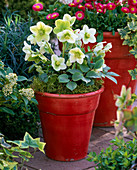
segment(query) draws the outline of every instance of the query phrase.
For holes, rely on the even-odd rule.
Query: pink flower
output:
[[[40,3],[36,3],[38,4],[34,4],[32,7],[33,10],[36,11],[41,11],[43,9],[43,5]]]
[[[90,9],[94,9],[92,5],[90,3],[86,3],[85,6],[86,8]]]
[[[130,12],[129,8],[125,7],[122,7],[121,10],[123,13],[129,13]]]
[[[76,4],[72,2],[72,3],[67,4],[71,7],[76,7],[78,5]]]
[[[46,17],[47,20],[50,20],[51,19],[51,15],[53,14],[48,14]]]
[[[98,2],[97,7],[100,7],[98,8],[103,9],[104,8],[103,4],[99,3]]]
[[[74,0],[75,5],[76,4],[79,4],[83,2],[83,0]]]
[[[54,19],[58,17],[59,15],[59,13],[55,12],[51,14],[51,19]]]
[[[102,13],[103,13],[103,9],[99,8],[97,8],[97,12]]]
[[[137,4],[137,0],[131,0],[131,4],[132,6],[136,6]]]
[[[135,13],[137,12],[137,8],[134,6],[129,6],[129,9],[130,13],[134,14]]]
[[[75,14],[77,20],[82,20],[84,17],[84,12],[80,11],[77,11]]]
[[[78,8],[81,9],[83,11],[85,11],[85,6],[83,6],[80,4],[79,3]]]
[[[107,9],[110,10],[114,10],[116,7],[117,6],[113,3],[108,3],[107,5]]]

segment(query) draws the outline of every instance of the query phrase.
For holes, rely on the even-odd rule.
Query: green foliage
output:
[[[30,34],[29,29],[33,22],[32,22],[31,18],[28,18],[28,20],[24,20],[20,15],[8,13],[6,16],[6,14],[1,18],[0,23],[0,59],[4,62],[6,66],[8,66],[13,69],[13,73],[14,72],[18,75],[22,75],[28,77],[32,76],[30,75],[28,75],[28,69],[30,65],[27,61],[26,63],[24,59],[24,54],[22,51],[22,49],[24,41],[29,34]]]
[[[116,137],[116,138],[110,141],[110,143],[113,143],[105,150],[103,149],[98,155],[94,152],[90,152],[87,159],[88,161],[93,162],[96,164],[97,164],[95,169],[98,170],[125,170],[130,169],[133,163],[134,162],[136,161],[137,153],[137,140],[135,139],[134,139],[131,141],[126,142],[123,140],[121,140]]]
[[[2,0],[4,1],[0,1],[0,9],[3,9],[0,11],[0,15],[2,15],[2,11],[4,14],[7,10],[7,9],[11,11],[12,12],[13,12],[17,11],[21,16],[22,17],[26,19],[28,18],[28,14],[31,14],[32,17],[36,19],[35,20],[39,17],[37,17],[37,12],[32,10],[32,6],[36,3],[37,3],[37,0],[30,1],[22,0],[23,1],[17,0]],[[54,3],[54,1],[52,0],[44,1],[46,0],[42,0],[38,1],[45,5],[46,8],[49,5]]]
[[[118,107],[117,114],[117,120],[115,122],[116,135],[120,137],[120,138],[123,137],[123,128],[125,128],[129,134],[136,138],[137,138],[137,107],[135,107],[131,110],[130,108],[129,110],[129,106],[131,106],[137,98],[137,95],[133,94],[131,96],[131,88],[128,88],[127,91],[125,86],[122,86],[122,88],[120,96],[117,96],[116,105]]]
[[[95,8],[91,10],[85,8],[85,15],[84,19],[80,20],[76,20],[76,25],[75,23],[74,29],[81,29],[85,24],[92,28],[95,28],[99,34],[97,40],[99,42],[101,42],[103,39],[103,32],[112,32],[113,36],[114,35],[118,28],[124,28],[126,25],[126,18],[127,14],[126,14],[121,11],[121,7],[123,7],[119,5],[113,10],[107,10],[106,13],[99,13]],[[51,13],[51,14],[55,12],[59,13],[59,18],[61,18],[62,19],[64,14],[67,13],[71,15],[71,16],[75,16],[75,13],[78,11],[82,11],[77,7],[71,7],[67,5],[69,4],[64,4],[57,1],[52,5],[51,5],[44,11],[45,10],[38,12],[40,19],[41,20],[45,23],[53,27],[55,19],[53,19],[47,20],[46,17],[47,15]],[[87,2],[85,1],[84,1],[80,4],[84,6],[84,4]],[[94,1],[91,1],[92,6],[94,7]],[[98,1],[99,3],[103,3],[103,0],[102,2]],[[45,4],[44,5],[45,7]]]
[[[51,93],[62,94],[78,94],[91,92],[96,91],[100,89],[103,83],[103,81],[101,80],[95,80],[94,85],[90,85],[86,87],[84,84],[81,84],[76,88],[72,91],[71,89],[67,88],[66,89],[66,85],[62,83],[63,84],[58,85],[58,80],[56,79],[57,80],[53,83],[45,83],[38,78],[35,77],[32,84],[31,83],[31,87],[36,91],[45,92]],[[73,85],[70,84],[71,87],[69,88],[73,88]]]
[[[124,39],[123,44],[124,45],[128,45],[129,47],[133,47],[132,48],[129,52],[135,56],[136,59],[137,57],[137,15],[135,14],[128,14],[127,21],[127,25],[122,29],[118,29],[119,34],[121,35],[121,39]]]
[[[27,84],[27,78],[23,76],[18,76],[14,73],[12,69],[8,67],[5,67],[3,62],[1,60],[0,63],[0,119],[1,121],[0,126],[0,130],[4,135],[10,139],[18,139],[22,138],[26,130],[27,131],[32,135],[37,137],[38,131],[38,125],[37,123],[39,122],[38,111],[36,106],[37,102],[35,98],[34,97],[34,92]]]
[[[0,132],[0,169],[3,170],[16,170],[20,168],[22,169],[23,167],[24,162],[26,161],[28,162],[30,158],[33,158],[32,151],[31,154],[29,148],[33,148],[34,152],[38,149],[42,152],[45,153],[44,151],[45,143],[41,142],[40,143],[40,138],[33,139],[30,135],[30,134],[26,132],[24,137],[23,141],[15,140],[17,141],[6,141],[5,142],[4,137]],[[15,160],[18,158],[20,158],[21,163],[19,163]],[[27,149],[29,150],[24,150]]]

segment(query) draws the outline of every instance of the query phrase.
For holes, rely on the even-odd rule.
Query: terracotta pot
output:
[[[134,56],[129,53],[129,47],[127,46],[122,45],[122,41],[118,32],[117,32],[114,37],[112,34],[113,33],[107,32],[103,34],[104,38],[103,42],[104,41],[108,42],[107,43],[111,42],[112,44],[111,54],[110,52],[107,53],[105,57],[105,64],[111,68],[111,71],[115,72],[120,75],[120,76],[116,78],[118,83],[117,84],[117,85],[110,80],[106,78],[104,82],[105,89],[101,96],[99,105],[96,111],[95,119],[94,122],[94,126],[104,126],[102,127],[109,126],[113,126],[112,121],[116,120],[116,112],[117,108],[115,105],[114,93],[115,94],[120,95],[120,93],[122,85],[126,85],[126,87],[131,87],[132,89],[132,93],[134,93],[136,88],[137,81],[131,81],[131,77],[128,72],[128,70],[134,69],[136,65],[136,61]]]
[[[57,94],[43,93],[37,92],[36,94],[36,98],[39,104],[38,105],[39,111],[42,127],[44,139],[46,143],[46,154],[49,158],[60,161],[73,161],[81,159],[87,156],[88,146],[92,129],[95,111],[97,107],[99,102],[100,94],[103,92],[104,88],[101,88],[101,89],[95,92],[88,93],[82,94],[60,94],[62,95]]]

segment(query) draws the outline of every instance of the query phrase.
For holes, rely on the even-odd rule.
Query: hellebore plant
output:
[[[110,68],[106,66],[104,59],[106,52],[110,51],[112,47],[111,43],[106,44],[106,42],[101,42],[96,45],[92,49],[88,48],[88,52],[85,52],[84,48],[82,48],[84,44],[88,44],[89,42],[93,43],[97,42],[95,37],[96,31],[94,28],[90,28],[86,25],[84,25],[82,30],[79,29],[75,30],[72,29],[72,25],[75,23],[76,17],[72,17],[68,14],[64,14],[63,19],[59,19],[55,21],[55,28],[53,29],[49,26],[40,21],[35,26],[31,26],[29,30],[33,33],[27,38],[31,45],[29,45],[25,40],[23,50],[26,53],[25,60],[32,61],[36,62],[28,69],[31,73],[35,68],[38,73],[38,76],[34,78],[32,85],[35,91],[47,92],[52,93],[57,93],[61,94],[62,93],[66,94],[73,93],[83,93],[88,92],[95,91],[101,88],[103,82],[102,79],[106,77],[113,81],[117,83],[116,79],[111,76],[118,76],[117,74],[112,72],[107,72]],[[49,43],[50,37],[50,33],[53,31],[56,35],[58,39],[63,45],[61,54],[55,54],[51,47],[51,44]],[[35,51],[32,50],[31,46],[35,46]],[[50,57],[48,57],[50,53]]]
[[[126,25],[126,19],[127,13],[136,13],[137,9],[136,4],[133,0],[129,0],[132,2],[128,3],[126,0],[120,1],[116,1],[112,0],[110,1],[104,0],[106,1],[79,0],[69,1],[65,2],[60,0],[55,2],[54,5],[50,5],[46,10],[47,11],[41,11],[38,13],[41,21],[44,21],[46,25],[47,24],[51,26],[53,25],[55,20],[54,19],[59,17],[62,18],[65,13],[67,13],[72,16],[76,15],[76,22],[74,28],[75,29],[79,28],[82,29],[85,24],[89,27],[95,28],[96,29],[98,34],[97,41],[100,42],[103,40],[103,32],[110,32],[114,35],[118,28],[124,28]],[[57,12],[56,13],[58,14],[55,18],[51,17],[53,13]]]

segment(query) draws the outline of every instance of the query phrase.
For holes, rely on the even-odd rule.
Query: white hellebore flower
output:
[[[28,42],[24,41],[24,45],[23,50],[26,54],[25,57],[25,61],[27,61],[29,57],[30,57],[32,52],[31,47],[32,46],[26,43]]]
[[[27,54],[31,54],[31,45],[27,44],[26,40],[25,42],[24,40],[24,44],[23,51]]]
[[[108,43],[104,48],[104,49],[106,52],[110,50],[112,48],[112,44],[110,43]]]
[[[72,17],[68,14],[65,14],[63,17],[64,22],[65,21],[69,21],[70,22],[70,26],[72,26],[74,23],[76,19],[76,17]]]
[[[63,30],[63,31],[58,33],[57,36],[60,42],[66,42],[67,41],[69,43],[75,43],[75,41],[77,37],[77,35],[75,35],[72,31],[68,30]]]
[[[44,24],[44,23],[40,21],[41,22],[38,22],[36,26],[32,26],[31,25],[30,30],[35,36],[36,41],[39,42],[43,40],[48,41],[49,41],[49,37],[50,39],[49,34],[51,33],[52,29],[53,28],[49,26]]]
[[[107,43],[105,42],[99,42],[93,50],[95,52],[97,52],[103,49],[103,43]]]
[[[84,57],[85,59],[85,54],[82,52],[80,48],[76,47],[77,48],[74,48],[69,51],[70,57],[70,62],[73,63],[76,61],[80,64],[84,63],[83,62]]]
[[[49,48],[51,48],[51,44],[47,42],[43,41],[36,43],[39,45],[40,49],[40,53],[43,54],[46,52],[49,53]]]
[[[84,43],[84,44],[88,44],[90,42],[91,43],[95,43],[96,41],[95,35],[96,33],[96,29],[92,28],[88,29],[90,28],[86,25],[84,25],[83,28],[84,29],[80,31],[81,36]]]
[[[27,39],[29,41],[31,42],[29,43],[36,45],[37,41],[36,42],[35,36],[36,35],[32,34],[28,36]]]
[[[65,59],[57,56],[58,55],[53,54],[51,57],[52,64],[51,62],[51,64],[54,69],[54,70],[58,71],[66,69],[66,67],[67,67],[65,63]]]

